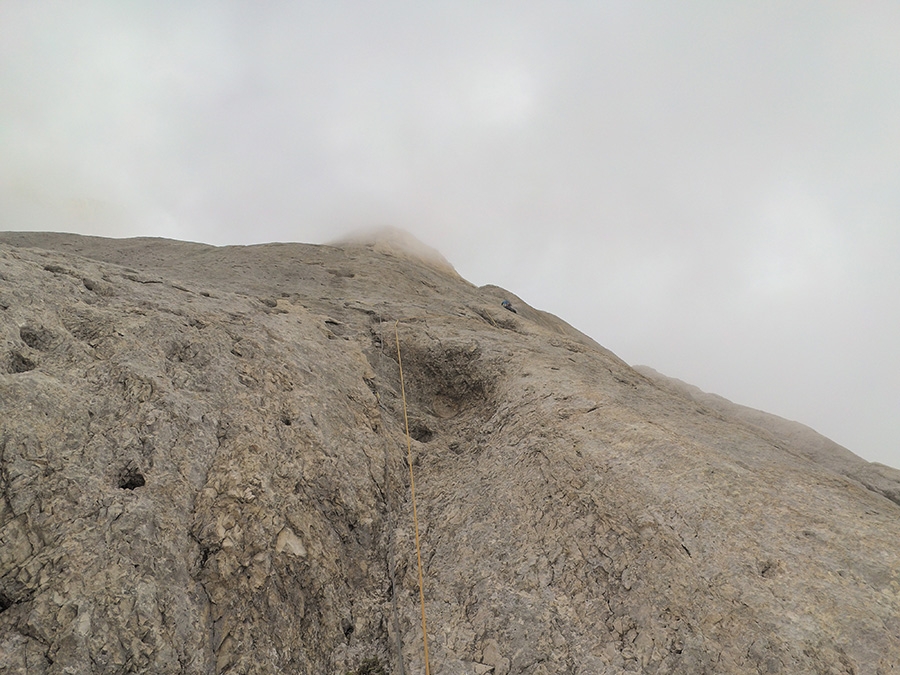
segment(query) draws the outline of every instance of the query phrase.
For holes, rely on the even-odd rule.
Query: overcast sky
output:
[[[220,244],[292,241],[323,244],[359,227],[394,224],[436,248],[472,283],[502,285],[535,306],[557,314],[632,364],[644,364],[741,403],[805,423],[866,458],[900,467],[900,129],[900,2],[723,1],[447,2],[191,2],[56,2],[0,0],[0,229],[69,231],[115,237],[153,235]]]

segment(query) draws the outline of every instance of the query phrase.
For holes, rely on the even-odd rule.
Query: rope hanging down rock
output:
[[[425,669],[425,675],[430,675],[425,605],[422,559],[419,538],[419,529],[417,517],[412,455],[411,450],[411,441],[408,418],[399,337],[399,319],[395,324],[395,334],[400,378],[407,446],[407,460],[409,468],[412,507],[418,568],[418,572],[421,612]]]

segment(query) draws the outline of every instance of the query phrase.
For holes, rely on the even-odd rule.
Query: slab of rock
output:
[[[668,377],[647,366],[635,366],[636,370],[655,382],[659,386],[685,396],[733,422],[745,425],[754,432],[769,438],[773,443],[784,448],[786,452],[797,453],[840,474],[857,481],[866,487],[882,494],[893,502],[900,504],[900,470],[875,462],[869,462],[803,424],[768,413],[734,403],[718,395],[709,393],[675,378]]]
[[[416,560],[394,325],[399,332],[409,410],[433,673],[888,673],[900,671],[900,519],[896,474],[857,462],[825,443],[813,453],[808,440],[688,394],[658,377],[643,375],[560,320],[495,287],[474,288],[443,262],[393,235],[326,246],[290,244],[222,248],[156,239],[115,240],[42,233],[0,234],[0,673],[410,673],[423,671]]]

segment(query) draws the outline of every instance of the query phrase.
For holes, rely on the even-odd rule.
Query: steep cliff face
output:
[[[2,233],[0,245],[0,673],[269,673],[424,672],[405,438],[394,330],[399,330],[412,436],[433,673],[892,673],[900,667],[900,507],[884,496],[897,487],[892,473],[875,490],[760,425],[748,424],[671,386],[647,378],[577,331],[498,288],[473,288],[437,256],[406,253],[388,238],[329,247],[292,244],[221,248],[154,239],[116,241],[73,236]],[[507,297],[518,313],[500,307]]]

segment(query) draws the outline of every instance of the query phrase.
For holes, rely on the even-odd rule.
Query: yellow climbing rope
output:
[[[395,334],[397,350],[404,418],[407,444],[408,462],[410,477],[411,496],[417,558],[423,638],[425,669],[425,675],[430,675],[424,591],[423,570],[419,536],[419,530],[417,516],[411,444],[401,357],[398,326],[399,320],[395,323]]]

